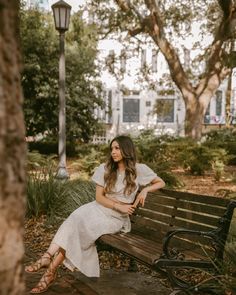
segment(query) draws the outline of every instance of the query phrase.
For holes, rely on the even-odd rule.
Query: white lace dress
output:
[[[97,202],[93,201],[82,206],[77,209],[62,223],[53,239],[52,243],[55,243],[65,250],[66,259],[64,261],[64,265],[73,271],[77,269],[87,276],[90,277],[99,277],[100,272],[98,256],[95,242],[101,235],[105,234],[121,232],[130,232],[131,226],[129,216],[105,207]],[[137,175],[137,180],[136,178],[137,189],[131,195],[127,196],[124,195],[124,172],[118,175],[114,191],[107,195],[107,197],[116,199],[121,202],[130,203],[134,202],[135,195],[138,189],[139,185],[146,185],[158,176],[145,164],[136,163]],[[104,179],[105,165],[101,164],[96,170],[92,178],[95,183],[101,186],[104,186]]]

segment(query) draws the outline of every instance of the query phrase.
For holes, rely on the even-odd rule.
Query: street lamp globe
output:
[[[71,6],[62,0],[60,0],[51,6],[53,11],[55,27],[59,32],[64,32],[68,30],[69,26],[70,18]]]

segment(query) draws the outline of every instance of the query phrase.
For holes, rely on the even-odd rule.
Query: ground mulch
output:
[[[221,197],[223,198],[228,196],[231,193],[236,193],[236,166],[227,166],[220,180],[218,181],[215,180],[213,172],[206,172],[204,176],[191,175],[191,174],[187,172],[182,169],[176,169],[172,171],[173,173],[179,180],[183,185],[183,187],[177,188],[177,190],[206,195]]]

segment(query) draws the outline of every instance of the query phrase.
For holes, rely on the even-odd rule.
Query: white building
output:
[[[137,82],[137,74],[145,66],[149,68],[157,81],[161,79],[164,73],[168,73],[168,66],[162,54],[157,54],[156,49],[145,47],[126,61],[123,57],[123,48],[118,42],[105,40],[99,43],[100,59],[104,61],[110,59],[114,61],[114,67],[111,69],[111,64],[108,68],[114,71],[112,75],[106,68],[101,74],[101,78],[103,82],[105,90],[104,99],[106,103],[106,110],[96,110],[96,115],[102,122],[106,123],[106,130],[97,134],[93,140],[98,141],[109,140],[118,134],[125,133],[136,135],[142,130],[147,129],[154,129],[156,134],[162,134],[166,133],[174,135],[184,135],[184,128],[185,106],[180,93],[176,88],[174,84],[169,88],[158,86],[155,91],[146,89],[141,82]],[[205,126],[212,125],[212,126],[225,124],[225,105],[226,101],[227,79],[220,86],[210,103],[204,119]],[[235,115],[236,107],[236,90],[232,91],[231,109],[231,113]],[[116,69],[122,73],[120,80],[115,79]],[[185,65],[188,60],[185,54],[182,58]]]

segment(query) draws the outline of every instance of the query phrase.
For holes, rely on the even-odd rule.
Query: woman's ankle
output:
[[[47,251],[43,253],[42,257],[52,259],[53,255],[48,251]]]

